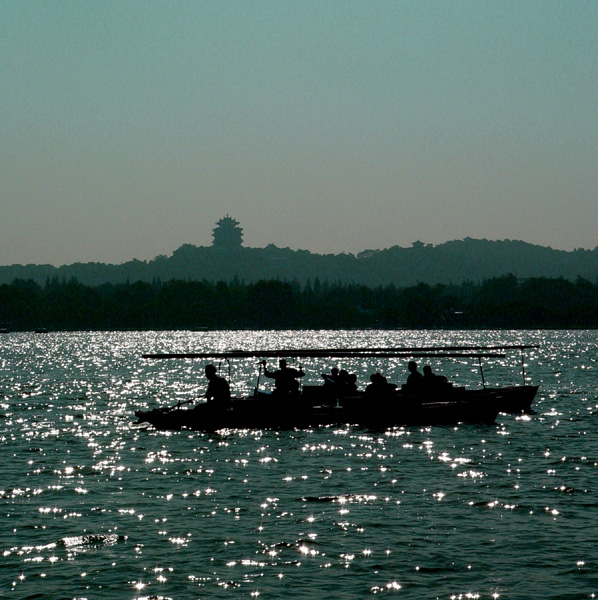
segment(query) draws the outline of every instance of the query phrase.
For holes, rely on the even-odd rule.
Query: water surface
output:
[[[597,413],[597,340],[595,331],[312,331],[261,332],[163,332],[10,334],[0,336],[0,442],[2,461],[0,487],[0,598],[365,598],[593,598],[598,591]],[[198,398],[205,392],[204,362],[189,360],[150,361],[140,358],[144,352],[195,352],[253,348],[434,345],[455,344],[538,344],[525,358],[528,380],[541,385],[532,416],[500,415],[493,426],[417,427],[375,431],[354,427],[286,431],[162,432],[134,425],[133,411]],[[338,364],[323,359],[303,362],[309,383],[321,382],[319,374],[335,365],[357,372],[362,388],[373,370],[380,370],[394,383],[406,379],[405,361],[356,359]],[[480,387],[479,365],[473,359],[434,360],[432,368],[460,385]],[[521,357],[515,353],[484,363],[484,375],[489,386],[521,382]],[[256,360],[239,360],[232,365],[233,393],[247,393],[256,385],[258,370]]]

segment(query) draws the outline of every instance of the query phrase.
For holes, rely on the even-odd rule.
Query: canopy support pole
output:
[[[262,363],[260,360],[259,365],[259,367],[258,376],[254,393],[254,394],[257,398],[260,383],[260,379],[262,371]]]
[[[485,381],[482,364],[481,356],[478,357],[479,362],[481,377],[484,390],[486,387]]]

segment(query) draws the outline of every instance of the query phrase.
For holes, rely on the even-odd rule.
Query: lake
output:
[[[0,598],[36,599],[339,598],[457,599],[594,598],[598,591],[598,341],[596,331],[292,331],[12,333],[0,335],[0,443],[2,460],[0,486]],[[204,360],[143,360],[142,353],[317,347],[455,345],[537,344],[524,354],[527,381],[541,385],[530,415],[499,415],[494,425],[395,428],[383,432],[348,426],[289,431],[161,432],[135,424],[134,411],[199,398],[205,391]],[[406,360],[357,358],[339,363],[324,359],[304,360],[305,383],[322,382],[320,374],[335,365],[357,373],[361,389],[376,369],[396,383],[406,380]],[[485,361],[484,374],[488,387],[521,383],[521,355],[516,352]],[[458,385],[481,387],[478,360],[467,358],[437,358],[430,364]],[[246,394],[255,387],[259,370],[256,359],[233,361],[230,380],[234,395]],[[228,376],[229,366],[216,364]]]

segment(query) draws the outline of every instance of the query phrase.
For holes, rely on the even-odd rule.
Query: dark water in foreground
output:
[[[451,599],[464,598],[594,598],[598,591],[598,339],[595,331],[513,332],[326,331],[322,332],[215,332],[15,334],[0,335],[0,471],[0,598],[347,598]],[[200,361],[146,361],[142,352],[218,350],[261,347],[420,345],[530,343],[540,346],[527,354],[527,374],[541,386],[533,416],[500,415],[494,426],[410,428],[374,431],[350,427],[281,432],[239,431],[217,435],[189,432],[166,433],[133,426],[133,410],[197,397],[206,389]],[[438,359],[432,366],[458,383],[479,387],[479,366],[471,359]],[[489,385],[520,383],[520,356],[488,361],[484,372]],[[371,365],[361,360],[342,364],[358,374],[362,386],[370,372],[379,368],[394,382],[405,379],[405,361],[391,360]],[[233,364],[233,391],[243,394],[256,384],[256,360]],[[324,361],[303,363],[313,382],[333,365]]]

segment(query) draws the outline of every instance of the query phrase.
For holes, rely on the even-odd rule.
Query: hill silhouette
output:
[[[478,282],[508,274],[524,279],[537,277],[562,278],[571,281],[581,278],[591,281],[598,281],[598,247],[593,250],[564,251],[513,240],[495,241],[468,238],[434,245],[417,242],[410,247],[395,246],[384,250],[367,250],[358,254],[315,254],[305,250],[294,250],[269,245],[263,248],[182,245],[169,257],[162,255],[148,261],[133,260],[117,265],[98,263],[78,263],[57,267],[50,265],[16,265],[0,267],[0,284],[10,283],[17,279],[30,280],[42,284],[54,279],[67,281],[73,279],[83,284],[93,286],[111,283],[166,281],[174,280],[253,283],[262,280],[296,281],[302,284],[315,280],[371,286],[393,285],[406,287],[418,284],[460,284],[464,282]]]

